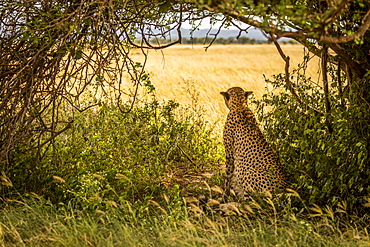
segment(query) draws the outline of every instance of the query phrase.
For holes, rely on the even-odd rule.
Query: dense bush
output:
[[[370,191],[370,166],[369,147],[370,139],[369,124],[370,114],[366,101],[357,97],[362,94],[360,85],[352,85],[341,94],[335,82],[336,80],[335,74],[332,75],[333,82],[331,86],[330,102],[332,106],[330,113],[319,114],[312,109],[325,112],[325,96],[321,86],[294,70],[291,80],[296,82],[296,88],[298,95],[305,104],[299,103],[287,87],[285,75],[281,74],[268,81],[274,86],[274,90],[265,95],[262,101],[257,102],[259,118],[263,123],[265,134],[278,151],[281,159],[291,176],[292,186],[308,204],[328,205],[333,206],[340,204],[344,205],[349,210],[362,210],[365,201],[369,199]],[[271,111],[263,111],[266,106],[270,107]],[[364,83],[368,83],[368,77]]]
[[[99,208],[114,204],[120,201],[141,202],[147,202],[154,198],[159,199],[163,193],[174,197],[178,196],[180,189],[178,185],[174,185],[173,169],[183,166],[194,169],[210,166],[219,162],[222,157],[222,151],[220,143],[210,135],[212,131],[205,120],[197,117],[202,110],[197,107],[183,107],[174,101],[158,102],[152,92],[145,103],[137,103],[130,112],[124,113],[116,106],[106,103],[102,103],[97,107],[89,109],[81,113],[70,108],[66,107],[64,114],[74,118],[72,128],[59,135],[53,142],[52,147],[44,151],[42,159],[37,159],[41,154],[34,152],[25,152],[24,148],[20,148],[12,154],[9,168],[6,174],[13,183],[13,187],[8,187],[7,193],[22,192],[32,192],[45,197],[54,202],[72,202],[85,208]]]

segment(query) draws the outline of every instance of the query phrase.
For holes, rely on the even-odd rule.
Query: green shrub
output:
[[[290,92],[285,84],[285,75],[281,74],[267,81],[274,86],[274,90],[265,95],[261,101],[257,101],[258,117],[263,124],[265,134],[274,147],[279,151],[279,156],[291,176],[292,188],[298,191],[302,198],[309,204],[328,205],[333,206],[344,202],[350,210],[364,210],[362,206],[370,193],[370,182],[369,150],[370,136],[369,127],[370,111],[365,101],[356,97],[361,94],[361,88],[354,85],[341,96],[338,90],[338,86],[334,83],[330,87],[330,100],[332,107],[331,113],[319,114],[312,109],[313,108],[325,113],[325,96],[320,86],[314,83],[311,79],[299,74],[295,70],[295,75],[290,78],[296,82],[296,90],[304,105],[300,104]],[[264,111],[266,106],[271,107],[271,111]]]
[[[140,202],[147,205],[150,200],[164,200],[162,194],[168,194],[170,201],[176,198],[182,202],[179,192],[180,188],[174,182],[173,169],[180,166],[195,169],[214,165],[218,163],[223,156],[221,146],[218,140],[212,137],[212,131],[205,120],[200,118],[197,112],[202,110],[198,107],[184,107],[172,100],[160,103],[156,100],[153,91],[145,102],[137,103],[129,113],[123,113],[118,107],[108,103],[102,103],[97,107],[88,109],[81,113],[70,108],[66,107],[65,117],[73,117],[74,121],[71,128],[58,136],[53,142],[51,147],[45,149],[41,160],[36,159],[37,152],[23,152],[22,148],[14,152],[7,175],[13,183],[13,188],[9,189],[8,194],[16,192],[21,194],[33,192],[43,196],[54,202],[73,203],[82,207],[95,209],[109,207],[119,202],[130,201],[131,203]],[[127,110],[128,106],[121,106]]]

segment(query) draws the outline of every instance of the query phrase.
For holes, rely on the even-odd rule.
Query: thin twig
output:
[[[68,122],[66,126],[62,129],[59,131],[55,132],[45,141],[36,147],[35,148],[41,149],[42,147],[48,143],[53,140],[59,135],[66,131],[67,129],[71,128],[73,121],[69,122]]]
[[[272,34],[271,36],[273,41],[280,55],[285,62],[285,82],[287,86],[287,87],[292,94],[297,100],[300,104],[304,105],[308,108],[319,114],[323,115],[324,113],[317,109],[309,105],[302,100],[298,95],[294,89],[294,87],[291,82],[289,78],[290,76],[289,70],[290,62],[290,57],[285,55],[280,45],[277,41],[275,37]]]
[[[209,45],[205,47],[206,52],[211,45],[212,47],[212,45],[217,38],[222,28],[226,22],[227,20],[225,19],[221,24],[216,33],[215,35],[214,33],[214,36]]]
[[[197,167],[199,166],[193,161],[191,159],[181,147],[177,144],[177,146],[184,155],[191,163]]]

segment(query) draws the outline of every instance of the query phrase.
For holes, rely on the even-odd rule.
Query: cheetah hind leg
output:
[[[226,177],[225,181],[224,192],[222,196],[223,201],[226,202],[233,198],[237,198],[238,196],[236,192],[235,191],[235,181],[234,177],[236,176],[232,176],[235,174],[230,174],[230,175]]]

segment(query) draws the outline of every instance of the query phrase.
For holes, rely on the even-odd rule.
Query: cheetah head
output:
[[[225,92],[221,92],[221,93],[224,97],[224,98],[226,105],[230,111],[233,107],[236,107],[241,106],[245,103],[246,105],[248,96],[252,94],[254,92],[250,91],[244,91],[242,88],[238,87],[232,87]]]

